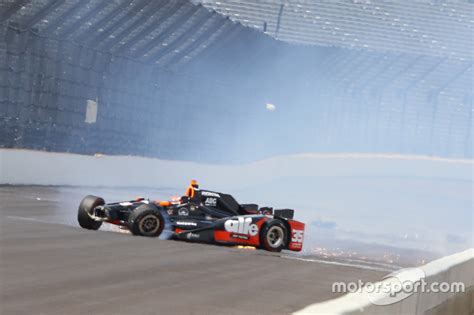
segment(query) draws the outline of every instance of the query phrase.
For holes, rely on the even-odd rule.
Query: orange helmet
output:
[[[195,189],[198,189],[199,187],[196,180],[192,179],[194,180],[191,180],[190,185],[187,189],[185,195],[191,198],[194,198],[195,194]]]

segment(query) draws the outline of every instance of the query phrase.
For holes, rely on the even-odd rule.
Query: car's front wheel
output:
[[[129,217],[128,224],[130,230],[133,235],[137,235],[149,237],[158,237],[163,230],[165,223],[164,217],[159,210],[155,207],[151,205],[144,204],[136,208],[131,212]]]
[[[102,198],[90,195],[87,195],[81,202],[78,209],[78,222],[81,227],[85,229],[94,230],[98,230],[101,226],[103,222],[94,220],[91,216],[93,214],[94,208],[105,204],[105,202]]]
[[[280,252],[286,246],[287,240],[287,233],[288,235],[287,229],[283,222],[279,220],[272,220],[265,223],[261,231],[260,239],[261,247],[269,251],[276,252]]]

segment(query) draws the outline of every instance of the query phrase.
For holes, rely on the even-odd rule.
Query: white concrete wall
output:
[[[206,182],[208,186],[224,185],[226,187],[237,187],[247,185],[253,181],[270,180],[287,177],[342,176],[375,176],[380,175],[401,177],[406,176],[428,178],[443,177],[460,180],[472,180],[470,169],[474,165],[471,160],[456,160],[428,157],[373,154],[305,154],[277,157],[247,164],[230,166],[199,164],[191,162],[171,161],[131,156],[95,156],[12,149],[0,149],[0,184],[24,184],[128,187],[132,186],[153,188],[158,186],[183,187],[192,177]]]
[[[420,269],[424,275],[427,284],[445,282],[450,283],[459,282],[463,282],[466,289],[466,293],[446,293],[424,292],[416,292],[404,299],[388,305],[374,305],[374,301],[378,304],[384,300],[390,300],[388,293],[375,295],[365,289],[361,292],[349,293],[339,298],[320,303],[310,305],[301,310],[294,313],[298,315],[309,314],[419,314],[454,314],[458,315],[467,314],[473,314],[474,310],[474,249],[470,249],[465,251],[433,261],[423,266],[419,267],[419,270],[408,269],[402,270],[397,274],[399,278],[414,281],[420,280]],[[392,278],[381,281],[385,283],[394,279]]]

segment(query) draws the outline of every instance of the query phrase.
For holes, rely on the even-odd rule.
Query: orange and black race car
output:
[[[94,196],[87,196],[81,201],[78,211],[78,221],[80,226],[86,229],[97,230],[105,222],[128,228],[132,234],[150,237],[157,237],[165,230],[170,230],[172,239],[206,243],[213,243],[225,245],[241,245],[252,246],[276,252],[286,249],[294,251],[301,251],[303,246],[304,228],[304,223],[293,220],[294,210],[290,209],[284,209],[274,210],[268,207],[259,208],[257,204],[239,204],[231,195],[207,190],[200,190],[196,182],[192,181],[184,196],[171,201],[152,201],[148,199],[140,198],[129,201],[106,204],[102,198]]]

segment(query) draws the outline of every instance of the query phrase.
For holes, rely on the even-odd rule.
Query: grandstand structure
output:
[[[0,146],[65,152],[145,155],[160,158],[222,163],[255,160],[274,155],[304,152],[382,152],[472,158],[473,34],[474,4],[467,2],[421,1],[417,2],[353,1],[307,1],[113,0],[7,0],[0,4]],[[85,119],[90,102],[97,105],[97,117],[92,122]],[[276,112],[266,112],[264,105],[269,102],[276,104]]]
[[[258,29],[277,39],[293,43],[311,45],[334,46],[352,49],[362,49],[370,51],[388,51],[392,52],[456,58],[461,60],[472,59],[473,49],[472,42],[465,39],[472,37],[474,22],[472,14],[472,1],[379,1],[363,0],[341,1],[263,1],[241,0],[236,1],[196,0],[195,1],[244,25]]]
[[[472,157],[472,130],[473,126],[472,109],[474,40],[474,5],[472,1],[376,1],[364,0],[342,1],[263,1],[241,0],[237,1],[195,0],[205,6],[228,17],[232,20],[261,31],[276,39],[300,45],[325,46],[342,48],[323,69],[331,73],[314,73],[324,78],[330,77],[331,84],[325,88],[334,89],[333,94],[342,94],[336,98],[321,103],[331,107],[337,106],[341,111],[334,119],[342,121],[341,127],[346,127],[366,138],[365,145],[376,150],[422,154]],[[336,138],[340,146],[356,151],[361,147],[360,142],[353,146],[351,137]],[[352,115],[352,125],[347,120]],[[318,131],[328,130],[328,125]],[[318,125],[325,124],[323,119]],[[330,118],[329,125],[334,123]]]

